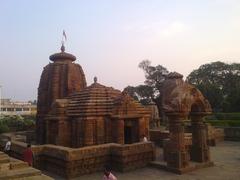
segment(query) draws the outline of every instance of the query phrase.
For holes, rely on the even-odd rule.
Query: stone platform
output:
[[[167,167],[167,163],[162,161],[154,161],[150,163],[150,166],[158,169],[161,169],[171,172],[178,174],[182,174],[194,171],[202,168],[206,168],[209,167],[214,166],[214,163],[210,161],[211,162],[198,163],[194,162],[190,162],[188,167],[180,169],[175,169]]]
[[[30,179],[35,180],[39,179],[46,180],[50,180],[53,179],[41,173],[41,171],[28,166],[28,164],[27,163],[10,157],[6,154],[0,151],[0,178],[1,180],[18,179]]]
[[[34,167],[38,169],[45,170],[50,172],[55,173],[63,177],[72,178],[92,173],[103,170],[105,165],[110,165],[113,169],[117,171],[124,172],[133,170],[147,166],[148,163],[154,160],[155,156],[155,150],[154,146],[152,142],[140,142],[138,143],[124,145],[113,143],[91,146],[80,148],[70,148],[61,146],[51,145],[32,145],[32,150],[34,153]],[[11,152],[11,156],[12,156],[21,160],[23,152],[27,145],[26,143],[12,140]],[[5,141],[0,139],[0,146],[5,144]]]
[[[198,169],[198,170],[181,175],[176,174],[163,170],[155,168],[149,167],[138,169],[134,171],[122,173],[118,172],[113,172],[116,177],[121,180],[121,179],[128,180],[160,180],[158,179],[165,180],[235,180],[239,179],[240,175],[239,166],[240,168],[240,142],[235,142],[223,141],[225,142],[220,142],[215,146],[210,148],[211,154],[211,158],[214,162],[214,166],[207,168]],[[74,178],[73,180],[97,180],[102,178],[103,174],[102,172],[98,172],[91,174],[82,176],[78,178]],[[53,174],[47,174],[52,177],[59,180],[63,180],[65,179]]]
[[[201,163],[190,161],[189,162],[189,166],[185,168],[179,169],[168,168],[167,163],[164,156],[164,152],[163,148],[156,148],[156,160],[151,162],[149,165],[152,167],[159,169],[165,170],[171,172],[178,174],[182,174],[186,173],[199,169],[213,166],[214,164],[214,163],[210,161],[211,162],[205,162]],[[185,141],[187,142],[186,145],[187,145],[192,141]],[[187,136],[184,138],[186,139],[189,137]]]
[[[223,128],[217,128],[208,124],[207,125],[208,138],[207,141],[209,146],[216,146],[217,143],[223,141],[224,141],[224,136],[226,140],[233,140],[233,138],[231,138],[225,137],[224,132],[231,132],[226,135],[235,132],[237,128],[233,128],[235,129],[233,130],[230,128],[224,128],[228,130],[224,130]],[[164,141],[165,139],[169,139],[169,130],[165,130],[165,127],[162,126],[162,127],[151,129],[149,130],[150,140],[154,142],[157,146],[163,147]],[[192,137],[191,133],[185,133],[185,137],[188,137],[184,140],[190,140],[191,142]],[[189,127],[185,127],[188,128],[186,132],[190,131],[191,128]],[[236,136],[237,135],[233,136],[236,137]],[[189,144],[188,141],[187,144]],[[238,129],[240,129],[239,127]],[[237,134],[236,132],[235,134]],[[239,137],[238,139],[240,139]],[[229,130],[230,129],[232,130]]]

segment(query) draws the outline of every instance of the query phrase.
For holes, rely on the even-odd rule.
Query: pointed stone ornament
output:
[[[66,51],[65,50],[64,42],[62,42],[61,49],[61,51],[62,53]]]
[[[94,79],[94,83],[97,83],[97,77],[95,75]]]

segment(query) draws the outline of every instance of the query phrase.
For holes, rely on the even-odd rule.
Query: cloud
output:
[[[188,30],[189,29],[187,25],[184,23],[180,21],[175,21],[173,22],[158,22],[132,23],[127,25],[122,29],[126,32],[133,33],[139,33],[144,34],[148,36],[155,36],[167,38],[170,37],[174,37]]]
[[[165,37],[171,37],[175,36],[180,33],[184,32],[188,29],[187,25],[181,22],[177,21],[171,23],[165,28],[163,28],[162,32],[161,30],[161,35]]]

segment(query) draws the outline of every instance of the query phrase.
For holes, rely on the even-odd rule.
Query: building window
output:
[[[7,111],[14,111],[14,108],[7,108]]]
[[[23,108],[23,111],[29,111],[29,108]]]
[[[22,108],[16,108],[16,111],[22,111]]]

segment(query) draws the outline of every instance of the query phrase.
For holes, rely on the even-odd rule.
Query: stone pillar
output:
[[[147,135],[149,134],[145,134],[146,125],[145,120],[143,117],[141,118],[139,118],[138,121],[138,127],[139,125],[138,132],[139,130],[138,134],[139,138],[138,136],[139,141],[142,141],[142,135],[148,136]]]
[[[96,137],[96,144],[104,144],[105,142],[105,123],[103,118],[102,117],[98,117],[100,118],[96,119],[96,124],[97,130],[96,134],[97,132]]]
[[[58,134],[57,143],[55,144],[62,146],[68,147],[71,146],[71,136],[70,132],[71,132],[70,126],[70,122],[69,122],[67,117],[59,117],[58,122]]]
[[[146,136],[148,140],[150,140],[149,129],[150,129],[149,125],[150,117],[149,116],[145,116],[145,136]]]
[[[46,122],[44,116],[40,116],[40,115],[37,117],[38,121],[36,123],[37,128],[36,129],[36,138],[37,144],[45,144],[46,142],[46,127],[47,129],[46,125],[47,127]]]
[[[122,144],[124,144],[124,120],[122,119],[118,119],[117,122],[117,132],[116,137],[117,143]]]
[[[210,161],[210,158],[209,147],[207,143],[207,131],[206,126],[203,122],[203,119],[202,119],[205,114],[203,113],[193,113],[191,114],[192,128],[192,141],[191,156],[191,160],[198,162],[206,162]]]
[[[176,170],[178,171],[188,166],[189,159],[189,155],[187,151],[186,151],[184,139],[184,129],[183,118],[182,118],[180,113],[173,113],[167,115],[169,119],[169,126],[170,136],[170,140],[165,151],[167,154],[167,167],[170,169]]]
[[[93,125],[92,120],[94,119],[86,119],[84,123],[84,145],[86,146],[93,145]]]
[[[44,127],[45,131],[45,135],[44,140],[45,142],[43,143],[50,144],[50,136],[49,125],[49,121],[45,118],[44,124],[45,126]]]

